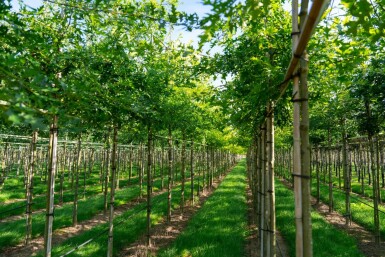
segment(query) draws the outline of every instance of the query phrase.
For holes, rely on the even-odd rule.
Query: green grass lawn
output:
[[[135,206],[118,217],[114,218],[114,252],[115,256],[122,249],[135,241],[141,235],[146,231],[146,203],[144,202]],[[90,243],[85,245],[69,255],[67,256],[105,256],[107,251],[107,233],[108,223],[94,227],[90,230],[67,240],[61,244],[54,247],[52,253],[53,256],[59,256],[65,253],[75,247],[92,238],[96,238]],[[158,223],[165,217],[167,210],[167,193],[163,193],[152,198],[152,203],[153,203],[151,216],[153,225]],[[180,199],[180,192],[181,188],[179,184],[172,191],[172,205],[174,209],[179,207]],[[185,193],[186,198],[190,197],[190,192],[188,189]],[[190,187],[190,182],[186,182],[186,186]],[[41,253],[36,256],[43,256]],[[98,238],[94,237],[100,235]]]
[[[343,231],[337,229],[324,220],[322,216],[313,210],[312,215],[313,241],[313,257],[360,257],[364,256],[358,249],[356,240]],[[292,191],[288,189],[280,182],[276,179],[276,200],[277,228],[282,234],[286,241],[289,250],[290,256],[295,256],[295,233],[294,196]]]
[[[24,239],[25,233],[25,219],[20,219],[22,220],[11,221],[0,225],[0,250],[6,247],[18,244]],[[80,222],[91,218],[103,209],[104,205],[104,195],[96,195],[96,196],[84,199],[80,199],[78,203],[78,222]],[[66,204],[55,209],[54,230],[60,228],[67,227],[72,225],[72,216],[73,204]],[[119,206],[130,201],[139,195],[139,186],[138,184],[116,191],[115,205]],[[42,236],[44,231],[45,221],[45,213],[33,215],[32,233],[33,237]],[[157,180],[154,185],[154,190],[158,189],[161,181]],[[145,189],[145,184],[142,188]]]
[[[219,187],[205,203],[204,205],[190,221],[187,227],[170,247],[160,252],[158,256],[192,256],[196,257],[203,256],[207,257],[212,256],[223,257],[244,256],[244,248],[245,238],[247,231],[247,211],[245,191],[246,187],[245,161],[243,161],[231,171],[223,181]]]
[[[373,215],[374,209],[369,206],[373,206],[373,202],[365,199],[358,196],[352,196],[351,199],[351,206],[352,220],[356,222],[366,228],[367,230],[374,231],[374,224]],[[342,214],[346,213],[345,212],[345,193],[338,189],[333,189],[334,210]],[[329,195],[328,197],[329,190],[327,185],[320,183],[320,200],[328,205],[329,201]],[[380,213],[379,215],[380,221],[380,229],[381,237],[385,239],[385,213]],[[312,189],[312,193],[315,197],[316,193],[316,186],[315,181],[313,181]],[[385,212],[385,208],[383,206],[379,206],[379,210]]]

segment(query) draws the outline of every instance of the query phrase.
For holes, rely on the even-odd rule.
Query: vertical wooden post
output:
[[[111,171],[110,200],[109,205],[110,209],[109,220],[108,243],[108,250],[107,255],[108,257],[112,257],[113,255],[113,230],[114,208],[115,191],[116,183],[116,172],[117,166],[116,162],[117,156],[117,139],[118,127],[114,125],[113,138],[113,143],[111,157]]]
[[[52,123],[50,127],[50,136],[49,159],[49,168],[47,184],[47,198],[46,213],[46,217],[44,237],[44,257],[51,257],[52,243],[52,235],[54,215],[54,195],[55,177],[57,161],[57,152],[58,130],[58,116],[56,115],[52,118]]]

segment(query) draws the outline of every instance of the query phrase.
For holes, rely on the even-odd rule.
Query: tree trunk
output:
[[[351,189],[350,183],[350,179],[348,167],[348,155],[347,142],[347,138],[345,124],[345,120],[343,120],[342,142],[343,144],[342,148],[343,168],[344,185],[345,193],[345,213],[346,223],[345,223],[347,226],[351,224],[351,218],[350,199],[350,187]]]
[[[191,204],[194,205],[194,175],[195,177],[194,170],[194,142],[192,138],[191,142],[190,157],[190,165],[191,173],[190,171],[191,181],[191,194],[190,196]]]
[[[44,257],[51,257],[52,243],[52,235],[54,215],[54,195],[55,177],[57,161],[57,152],[58,130],[58,116],[55,115],[52,120],[52,123],[50,129],[50,136],[49,159],[49,168],[47,184],[47,194],[46,217],[44,237]]]
[[[107,257],[112,257],[113,255],[113,230],[114,208],[115,192],[116,182],[117,156],[117,138],[118,130],[117,126],[114,126],[113,137],[113,143],[111,157],[111,175],[110,196],[110,204],[109,202],[110,209],[109,220],[108,241],[108,248]]]
[[[105,174],[104,181],[104,216],[108,215],[107,214],[108,202],[107,203],[108,193],[108,185],[109,179],[110,173],[109,175],[110,167],[110,131],[109,131],[105,138],[106,142],[106,155],[104,169],[105,167],[104,176]]]
[[[152,184],[151,174],[152,170],[152,150],[153,152],[152,146],[153,142],[152,135],[152,130],[151,125],[148,125],[148,133],[147,156],[147,207],[147,246],[151,246],[151,210],[152,206],[151,204]]]
[[[167,186],[168,194],[167,213],[167,222],[170,222],[171,220],[171,209],[172,195],[171,186],[172,172],[173,166],[172,145],[172,135],[171,126],[169,126],[168,131],[168,182]]]
[[[36,145],[38,136],[38,132],[36,129],[33,133],[32,138],[30,149],[29,163],[26,188],[27,189],[26,196],[27,200],[26,211],[26,232],[25,245],[29,245],[32,238],[32,215],[33,193],[33,179],[36,157]]]
[[[74,194],[73,211],[72,222],[72,226],[77,226],[77,222],[78,204],[78,196],[79,178],[79,173],[81,158],[81,135],[80,133],[78,137],[77,154],[76,166],[74,170],[76,178]]]
[[[185,202],[185,181],[186,163],[186,135],[184,130],[182,133],[182,151],[181,156],[182,160],[181,167],[181,201],[180,206],[182,215],[183,215]]]
[[[328,156],[327,161],[328,159],[328,166],[327,164],[328,170],[328,177],[329,195],[329,212],[330,214],[333,210],[333,190],[332,171],[332,166],[331,147],[331,132],[329,127],[328,132]]]

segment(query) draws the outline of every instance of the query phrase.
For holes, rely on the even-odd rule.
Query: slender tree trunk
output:
[[[110,201],[109,205],[110,209],[109,220],[108,241],[108,248],[107,257],[112,257],[113,255],[113,229],[114,209],[115,191],[116,183],[117,155],[117,141],[118,127],[114,125],[113,138],[113,143],[111,157],[111,175],[110,196]]]
[[[36,145],[38,136],[38,132],[36,129],[33,133],[32,138],[30,149],[29,164],[28,170],[27,183],[26,187],[27,191],[26,195],[27,200],[26,211],[26,232],[25,245],[29,245],[32,238],[32,214],[33,192],[33,180],[34,170],[36,162]]]
[[[171,186],[172,172],[173,166],[172,145],[172,135],[171,126],[169,126],[168,131],[168,175],[168,182],[167,186],[168,194],[167,213],[167,222],[170,222],[171,220],[171,209],[172,195]]]
[[[50,129],[50,136],[49,159],[49,168],[47,184],[47,196],[46,217],[44,237],[44,257],[51,257],[52,243],[52,235],[54,215],[54,196],[55,176],[57,161],[57,152],[58,130],[58,116],[55,115],[52,120],[52,123]]]
[[[191,194],[190,196],[191,204],[194,205],[194,175],[195,177],[194,170],[194,142],[192,138],[191,142],[190,157],[190,166],[191,170],[190,174],[191,178]]]
[[[110,173],[110,131],[109,131],[105,138],[106,142],[106,151],[105,168],[104,175],[105,173],[104,184],[104,216],[108,215],[107,214],[108,204],[107,200],[108,198],[108,185]]]
[[[333,190],[332,171],[332,166],[331,147],[331,132],[329,127],[328,132],[328,166],[327,164],[328,170],[328,176],[329,194],[329,212],[330,214],[333,210]]]
[[[186,163],[186,135],[184,130],[182,133],[182,148],[181,157],[182,161],[181,166],[181,201],[180,206],[182,215],[183,215],[185,202],[185,181]]]
[[[350,183],[350,179],[348,167],[348,155],[347,142],[347,138],[345,124],[345,120],[343,120],[342,142],[343,144],[342,148],[343,168],[344,185],[345,193],[345,212],[346,223],[345,223],[347,226],[351,224],[351,218],[350,199],[350,187],[351,189]]]
[[[72,222],[72,226],[77,226],[77,222],[78,204],[78,196],[79,178],[79,173],[81,158],[81,135],[80,133],[78,137],[77,154],[76,166],[74,170],[74,171],[76,174],[76,178],[74,194],[73,211]]]
[[[147,246],[151,246],[151,210],[152,206],[151,204],[152,184],[151,174],[152,170],[152,161],[153,163],[152,156],[152,150],[153,152],[152,146],[153,142],[151,125],[148,125],[148,134],[147,155],[148,153],[147,160],[147,210]]]
[[[130,148],[129,157],[129,174],[128,183],[130,186],[131,182],[132,175],[133,163],[133,148],[131,144]]]

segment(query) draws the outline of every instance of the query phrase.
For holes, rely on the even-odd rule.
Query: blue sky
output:
[[[180,3],[178,10],[184,11],[188,13],[197,13],[200,18],[204,16],[210,11],[210,7],[208,6],[204,6],[201,2],[201,0],[182,0]],[[181,28],[175,28],[173,38],[177,38],[180,34],[181,36],[181,41],[185,43],[187,43],[191,41],[197,46],[198,36],[201,32],[199,30],[195,30],[191,32],[188,32]],[[42,0],[23,0],[23,2],[29,6],[33,7],[37,7],[41,5],[42,4]],[[18,0],[11,0],[12,5],[14,9],[18,9],[19,3],[18,5]]]

